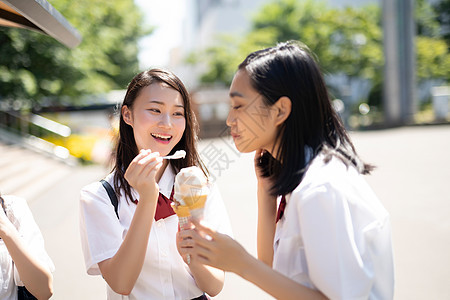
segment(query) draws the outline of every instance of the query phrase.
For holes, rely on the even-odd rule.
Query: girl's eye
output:
[[[180,112],[175,112],[174,115],[177,116],[184,116],[184,113]]]
[[[242,107],[242,105],[235,105],[237,106],[232,106],[232,109],[236,110]]]
[[[160,113],[160,110],[155,108],[150,108],[152,109],[148,109],[149,111],[157,113]]]

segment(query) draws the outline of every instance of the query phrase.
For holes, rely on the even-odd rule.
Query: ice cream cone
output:
[[[190,216],[190,211],[188,207],[183,205],[177,205],[176,203],[172,203],[171,205],[176,214],[177,214],[179,221],[180,230],[189,229],[190,229],[191,225],[190,222],[191,214]]]
[[[207,195],[202,195],[198,197],[190,197],[195,199],[192,200],[196,200],[190,205],[188,205],[188,206],[191,216],[192,217],[199,221],[202,219],[203,219],[203,214],[205,203],[206,203]]]
[[[175,189],[174,196],[177,201],[183,206],[188,207],[191,217],[192,217],[200,221],[203,217],[203,212],[204,208],[207,198],[209,190],[207,179],[199,167],[195,167],[182,168],[175,178]]]

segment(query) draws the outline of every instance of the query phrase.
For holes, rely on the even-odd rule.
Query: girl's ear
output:
[[[123,105],[121,111],[124,122],[129,125],[132,126],[132,114],[128,106],[124,105]]]
[[[274,105],[277,110],[277,113],[275,117],[275,123],[277,126],[282,124],[289,116],[291,112],[292,107],[292,103],[289,97],[283,96],[278,99],[278,100]]]

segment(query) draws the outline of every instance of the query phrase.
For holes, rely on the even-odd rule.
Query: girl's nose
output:
[[[164,128],[169,128],[169,130],[172,126],[171,118],[169,114],[161,114],[161,116],[160,120],[158,124],[159,127]]]
[[[231,127],[231,126],[235,124],[235,118],[233,114],[233,110],[231,109],[228,114],[226,121],[227,126]]]

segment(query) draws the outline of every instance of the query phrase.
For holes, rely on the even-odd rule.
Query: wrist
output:
[[[156,203],[158,199],[159,193],[159,188],[157,184],[156,186],[148,187],[145,188],[140,191],[138,191],[139,195],[139,202],[146,203]]]
[[[259,182],[258,181],[257,188],[257,192],[258,198],[265,198],[269,196],[270,194],[266,186],[263,184]]]
[[[147,209],[145,210],[151,209],[149,210],[155,209],[157,205],[157,201],[158,197],[153,195],[143,195],[139,197],[139,202],[137,203],[137,207],[139,207],[141,209]]]
[[[190,262],[188,265],[189,268],[194,277],[196,277],[199,273],[200,272],[206,268],[205,265],[201,264],[194,260],[192,256],[191,255]]]
[[[276,207],[276,202],[277,196],[274,196],[265,189],[267,188],[262,187],[258,187],[257,191],[258,205],[261,206],[261,205],[271,207]]]
[[[0,237],[6,242],[12,239],[14,235],[15,232],[17,232],[16,228],[10,223],[11,224],[4,224],[0,230]]]
[[[251,255],[247,253],[244,254],[246,255],[241,255],[240,258],[240,262],[236,264],[236,269],[231,271],[242,278],[246,278],[247,274],[251,267],[251,266],[256,258]]]

